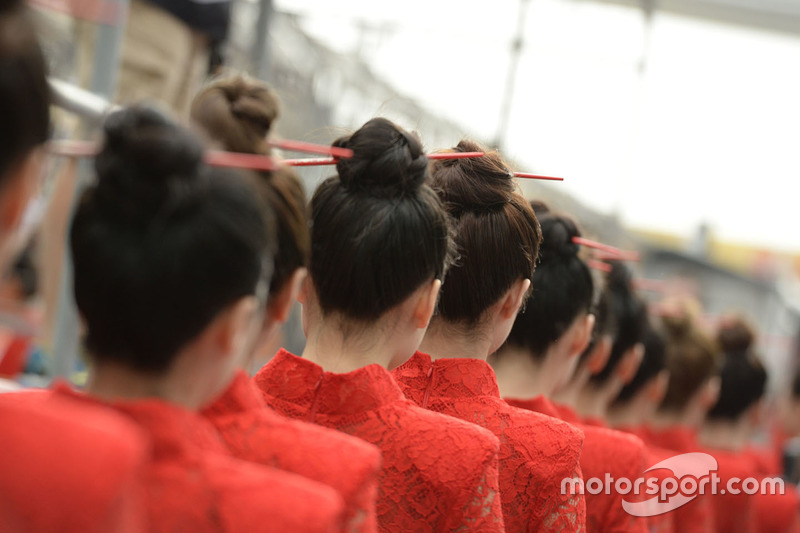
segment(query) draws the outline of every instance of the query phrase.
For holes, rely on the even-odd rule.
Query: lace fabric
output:
[[[54,394],[71,397],[95,405],[104,405],[134,421],[150,439],[151,449],[144,468],[143,479],[149,532],[173,532],[214,533],[249,531],[266,531],[329,532],[337,531],[341,523],[343,508],[341,497],[331,488],[293,474],[238,460],[230,457],[213,426],[198,414],[155,399],[108,403],[60,387]]]
[[[0,461],[0,531],[37,533],[41,532],[136,533],[145,531],[145,514],[140,480],[147,451],[146,439],[136,426],[114,413],[65,398],[55,397],[50,391],[24,391],[0,395],[0,425],[2,429]]]
[[[244,372],[240,372],[226,391],[201,413],[214,425],[231,454],[235,457],[295,473],[333,487],[342,495],[345,503],[345,513],[341,531],[367,533],[377,531],[375,503],[381,452],[375,447],[359,439],[316,425],[293,420],[277,414],[267,406],[258,390]]]
[[[533,531],[584,531],[586,517],[586,509],[583,495],[569,491],[562,495],[562,480],[581,477],[580,457],[583,435],[581,431],[557,419],[512,407],[500,398],[494,373],[486,362],[475,359],[444,359],[432,361],[429,355],[417,352],[410,360],[393,371],[394,376],[408,398],[424,408],[459,418],[488,429],[500,439],[500,489],[506,530],[510,532]]]
[[[584,432],[585,438],[580,460],[581,467],[585,481],[594,478],[605,479],[607,473],[615,479],[625,478],[633,480],[643,475],[645,464],[645,448],[640,439],[624,433],[592,425],[574,424]],[[628,532],[671,531],[670,520],[666,518],[657,518],[650,521],[630,515],[623,509],[622,502],[625,496],[612,489],[607,495],[605,490],[598,494],[585,493],[587,520],[587,532],[623,531]],[[505,400],[512,406],[545,414],[561,413],[563,408],[553,403],[543,395],[528,400],[512,399]]]
[[[710,496],[714,518],[715,530],[720,533],[745,533],[757,531],[756,499],[744,493],[736,494],[726,490],[724,494],[720,492]],[[733,477],[742,480],[756,475],[756,467],[746,456],[725,450],[711,449],[699,450],[713,455],[719,464],[717,473],[720,479],[719,487],[724,488]]]
[[[797,489],[791,485],[785,485],[785,494],[766,494],[758,493],[753,496],[754,500],[757,526],[757,533],[800,533],[800,506]]]
[[[379,529],[385,532],[439,532],[462,531],[503,532],[503,520],[498,493],[497,465],[498,441],[489,432],[458,420],[420,409],[406,399],[389,373],[379,365],[371,365],[346,374],[325,373],[320,366],[281,350],[253,379],[269,406],[281,414],[333,428],[376,445],[384,455],[379,484],[377,510]]]

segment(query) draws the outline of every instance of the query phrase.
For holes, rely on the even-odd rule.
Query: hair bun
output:
[[[270,149],[266,142],[266,138],[270,131],[272,125],[279,115],[279,101],[277,96],[267,84],[241,76],[219,79],[206,86],[193,100],[191,108],[191,117],[197,123],[212,137],[218,139],[229,151],[270,155]]]
[[[419,139],[384,118],[373,118],[352,135],[338,139],[331,145],[353,150],[353,157],[339,160],[336,166],[341,184],[346,190],[363,192],[378,196],[393,196],[416,192],[424,184],[427,174],[428,160],[423,151]]]
[[[197,177],[202,165],[203,146],[196,137],[155,109],[147,106],[135,106],[111,114],[104,123],[105,141],[102,149],[95,159],[95,167],[98,178],[96,194],[109,210],[121,209],[127,217],[133,211],[143,211],[148,216],[158,209],[175,189],[191,184]]]
[[[461,140],[457,146],[446,152],[484,152],[484,157],[472,158],[437,160],[432,164],[433,185],[441,191],[440,195],[451,215],[458,217],[465,212],[478,213],[500,209],[508,203],[516,188],[512,173],[500,154],[495,151],[488,151],[478,143],[470,140]]]
[[[541,226],[542,234],[542,240],[539,251],[540,263],[544,262],[557,257],[577,257],[581,247],[573,242],[573,238],[582,235],[575,220],[568,216],[552,213],[546,205],[540,202],[532,201],[531,205]]]
[[[755,337],[755,333],[753,329],[743,318],[736,316],[729,316],[722,319],[717,334],[717,340],[722,350],[728,353],[744,353],[749,351],[754,343]]]

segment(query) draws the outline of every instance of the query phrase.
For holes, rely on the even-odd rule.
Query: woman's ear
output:
[[[211,338],[216,352],[225,357],[238,355],[243,353],[246,347],[254,338],[257,333],[256,325],[260,325],[260,321],[254,320],[258,307],[258,300],[253,296],[247,296],[239,299],[217,315],[211,325]]]
[[[711,409],[716,404],[719,397],[721,382],[720,376],[713,376],[707,380],[707,382],[702,386],[698,392],[698,400],[700,404],[706,411]]]
[[[616,373],[622,383],[627,384],[634,378],[643,359],[644,353],[644,347],[642,343],[638,343],[630,348],[623,355],[616,369]]]
[[[427,328],[436,306],[438,295],[442,284],[441,280],[435,279],[430,284],[422,288],[413,312],[413,318],[415,327],[419,329]]]
[[[669,382],[669,371],[665,370],[662,370],[653,378],[650,381],[646,386],[646,397],[649,402],[656,405],[660,405],[667,391]]]
[[[613,345],[613,339],[607,335],[603,335],[596,343],[586,363],[586,367],[593,376],[603,371],[607,364],[610,356]]]
[[[595,316],[591,314],[587,314],[580,325],[578,333],[575,337],[570,347],[570,357],[577,356],[585,351],[590,341],[595,322]]]
[[[503,319],[513,319],[516,315],[523,303],[531,285],[531,280],[526,278],[521,278],[515,282],[507,292],[500,309],[500,314]]]
[[[300,303],[305,305],[308,299],[309,291],[312,290],[311,284],[312,282],[310,276],[307,275],[307,269],[303,269],[306,271],[306,274],[300,282],[300,286],[298,292],[296,296],[296,300]]]
[[[276,294],[271,296],[267,309],[268,318],[270,322],[285,323],[288,319],[290,313],[295,300],[300,300],[300,294],[303,290],[304,283],[307,276],[307,269],[302,267],[295,270],[281,289]]]

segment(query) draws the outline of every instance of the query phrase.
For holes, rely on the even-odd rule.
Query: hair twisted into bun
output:
[[[193,120],[203,127],[213,138],[220,142],[230,151],[268,155],[271,151],[266,139],[274,122],[278,118],[280,109],[278,97],[267,84],[241,76],[217,79],[204,87],[193,100],[190,113]]]
[[[386,119],[376,118],[369,121],[351,136],[336,141],[334,145],[353,149],[354,156],[337,164],[339,175],[328,178],[316,190],[311,202],[312,219],[310,271],[323,313],[339,313],[347,318],[363,321],[375,320],[408,297],[425,282],[443,278],[452,255],[452,243],[449,235],[447,217],[435,193],[425,184],[427,160],[417,139]]]
[[[279,113],[279,102],[277,96],[268,85],[259,81],[239,76],[216,80],[201,90],[191,105],[191,119],[213,139],[229,151],[268,155],[271,151],[266,138]],[[305,189],[297,174],[292,167],[282,165],[270,172],[260,172],[257,185],[261,198],[275,215],[278,244],[274,273],[270,287],[270,294],[274,296],[279,292],[297,269],[307,265],[310,249],[309,217]]]
[[[724,318],[717,333],[717,340],[722,351],[721,379],[719,396],[717,402],[708,413],[708,417],[713,420],[735,421],[751,407],[757,403],[764,394],[768,376],[765,368],[752,346],[755,339],[755,331],[742,317],[732,316]]]
[[[610,356],[604,369],[590,378],[596,383],[603,383],[612,375],[625,354],[637,344],[644,340],[648,321],[646,304],[636,294],[632,284],[633,279],[632,274],[625,264],[619,261],[611,261],[611,270],[607,275],[605,291],[607,295],[608,313],[612,316],[615,329],[614,340]]]
[[[548,207],[540,202],[530,202],[541,227],[542,239],[539,249],[539,263],[532,277],[532,293],[524,310],[518,313],[507,342],[527,349],[534,357],[542,357],[551,344],[557,341],[579,316],[591,309],[594,290],[592,276],[587,266],[578,256],[578,246],[572,243],[572,238],[581,235],[576,222],[567,216],[551,213]]]
[[[484,151],[485,157],[466,159],[437,160],[431,166],[431,183],[452,217],[459,260],[448,274],[448,279],[441,292],[438,317],[448,322],[461,323],[469,327],[479,322],[488,308],[499,300],[504,293],[519,279],[530,279],[533,274],[542,236],[538,221],[530,205],[521,194],[507,165],[497,152],[487,151],[475,142],[463,140],[451,151],[460,152]]]
[[[717,344],[697,327],[689,306],[686,302],[678,303],[677,311],[662,317],[666,335],[666,367],[670,374],[669,385],[660,409],[669,412],[681,412],[701,386],[718,373],[720,356]]]
[[[354,134],[335,140],[332,146],[351,149],[355,153],[352,158],[339,160],[336,166],[339,179],[343,187],[352,192],[360,192],[376,196],[387,197],[416,193],[424,183],[428,173],[428,160],[423,152],[421,143],[418,138],[407,132],[394,127],[391,122],[383,118],[375,118],[368,122]]]
[[[155,214],[162,210],[167,202],[173,201],[183,193],[190,193],[192,185],[207,177],[207,170],[202,164],[203,147],[200,141],[153,108],[140,107],[110,115],[104,124],[105,144],[95,159],[95,170],[98,178],[97,185],[92,194],[98,208],[105,210],[108,216],[124,220],[126,224],[151,224]]]
[[[248,181],[240,174],[207,168],[201,161],[202,147],[193,135],[151,108],[134,106],[111,115],[106,124],[107,141],[97,159],[98,181],[83,193],[70,228],[70,241],[74,266],[74,288],[76,303],[86,323],[86,346],[95,360],[114,361],[144,372],[160,373],[167,370],[182,346],[198,335],[222,309],[243,297],[255,294],[258,286],[269,280],[272,240],[262,207]]]

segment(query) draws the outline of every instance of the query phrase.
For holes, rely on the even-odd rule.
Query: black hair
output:
[[[157,373],[168,369],[179,349],[198,335],[222,309],[243,297],[266,291],[271,270],[272,237],[264,220],[265,212],[250,183],[239,173],[209,168],[202,162],[203,146],[195,136],[150,107],[133,107],[110,115],[105,124],[105,144],[94,162],[98,181],[86,190],[79,201],[70,234],[74,271],[75,300],[87,326],[85,343],[93,359],[119,362],[137,370]]]
[[[751,327],[738,318],[723,325],[718,332],[717,341],[722,351],[722,361],[720,375],[720,388],[718,400],[708,413],[708,418],[712,420],[720,420],[735,421],[764,395],[767,379],[766,370],[753,349],[754,333]]]
[[[8,179],[10,170],[34,149],[48,139],[50,131],[50,107],[51,96],[46,76],[47,70],[45,59],[23,2],[5,1],[0,5],[0,115],[2,122],[0,129],[0,180]]]
[[[517,279],[532,279],[541,238],[541,229],[529,202],[522,196],[511,172],[499,153],[487,150],[475,141],[461,140],[452,152],[485,152],[485,156],[478,158],[437,160],[431,166],[431,182],[452,218],[459,259],[448,274],[448,280],[442,289],[437,316],[450,323],[457,323],[471,327],[479,322],[487,309],[498,301]]]
[[[425,282],[443,278],[452,256],[452,241],[449,234],[447,217],[437,196],[427,184],[428,160],[418,139],[384,118],[373,118],[352,135],[336,140],[332,145],[353,150],[353,158],[339,160],[336,167],[338,174],[327,179],[316,190],[311,201],[312,219],[310,272],[323,313],[336,312],[347,318],[362,321],[375,320],[408,297]]]
[[[605,303],[608,307],[607,311],[612,318],[615,328],[614,341],[608,361],[603,370],[591,377],[592,382],[603,383],[613,374],[625,353],[643,340],[647,325],[647,309],[645,304],[636,294],[633,287],[631,271],[620,261],[610,261],[611,269],[606,278],[605,297]]]
[[[506,342],[510,345],[523,347],[535,357],[542,357],[549,346],[558,340],[581,313],[591,311],[594,287],[591,273],[586,265],[578,256],[579,246],[573,243],[572,238],[582,235],[575,221],[567,216],[551,213],[545,204],[538,202],[530,202],[541,227],[542,239],[539,251],[539,260],[532,279],[532,293],[524,309],[519,312]]]
[[[642,361],[635,375],[631,381],[624,385],[614,403],[621,403],[631,400],[642,388],[662,371],[666,368],[666,341],[663,333],[658,326],[651,323],[648,323],[643,340],[644,352]]]

